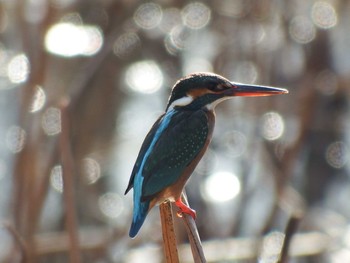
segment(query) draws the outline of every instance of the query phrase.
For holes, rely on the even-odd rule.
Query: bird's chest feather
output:
[[[142,181],[142,200],[152,199],[152,197],[167,188],[175,185],[179,182],[184,182],[179,185],[183,186],[207,148],[211,137],[214,123],[214,115],[212,112],[203,110],[195,111],[178,111],[174,109],[163,116],[156,128],[157,129],[145,154],[138,172],[138,176]]]
[[[202,144],[208,139],[209,131],[212,125],[208,121],[206,125],[197,123],[189,116],[181,119],[175,120],[172,126],[169,126],[164,135],[164,141],[159,143],[164,143],[169,145],[169,148],[163,147],[171,157],[172,168],[176,168],[181,165],[189,161],[189,156],[193,156],[197,155],[200,150],[204,145]]]
[[[173,149],[168,148],[171,158],[169,164],[169,172],[166,176],[171,183],[164,184],[160,191],[153,196],[152,206],[157,203],[161,203],[167,199],[172,201],[177,200],[180,196],[187,181],[193,172],[198,163],[204,154],[210,142],[215,120],[215,115],[211,112],[205,112],[206,125],[200,125],[190,118],[188,119],[184,118],[182,123],[179,123],[179,127],[175,126],[172,132],[175,134],[173,138]],[[186,127],[185,132],[180,127]],[[162,180],[160,176],[158,180]],[[194,129],[195,126],[198,129]]]

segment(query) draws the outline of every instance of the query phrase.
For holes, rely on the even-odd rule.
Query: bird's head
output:
[[[187,76],[177,81],[172,90],[167,106],[167,110],[182,107],[183,109],[196,110],[205,107],[210,110],[214,108],[218,103],[226,99],[236,96],[267,96],[287,93],[289,92],[285,89],[264,86],[240,84],[232,82],[219,75],[211,73],[196,73]]]

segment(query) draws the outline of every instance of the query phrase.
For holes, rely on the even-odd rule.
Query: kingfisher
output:
[[[219,75],[212,73],[193,73],[177,81],[172,89],[165,111],[156,121],[145,138],[133,168],[125,194],[133,188],[133,200],[134,204],[132,221],[129,233],[130,238],[134,238],[139,231],[148,213],[154,206],[166,201],[173,202],[179,209],[178,215],[185,213],[196,219],[196,212],[182,202],[181,195],[187,181],[205,152],[211,140],[215,123],[215,106],[224,100],[239,96],[267,96],[288,93],[286,89],[265,86],[249,85],[233,82]]]

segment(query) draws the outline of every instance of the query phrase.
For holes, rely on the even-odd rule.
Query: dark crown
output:
[[[200,89],[204,89],[215,90],[217,86],[221,84],[226,84],[230,81],[221,76],[213,73],[193,73],[177,81],[173,87],[171,94],[168,101],[167,108],[176,100],[184,97],[188,95],[191,90]]]

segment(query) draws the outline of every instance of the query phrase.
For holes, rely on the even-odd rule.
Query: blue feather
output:
[[[147,150],[144,155],[139,169],[135,176],[134,181],[134,195],[133,193],[134,200],[133,219],[129,233],[129,236],[133,238],[136,236],[144,221],[148,213],[150,201],[141,202],[143,182],[144,178],[142,174],[143,169],[146,162],[156,143],[163,132],[168,126],[170,122],[171,118],[174,114],[176,110],[172,110],[167,112],[160,124]]]
[[[129,235],[132,238],[134,238],[137,234],[143,224],[146,217],[148,213],[149,205],[150,202],[148,201],[144,202],[140,202],[137,204],[138,208],[134,208],[134,214],[132,223],[130,228]],[[135,212],[136,210],[136,214]]]

